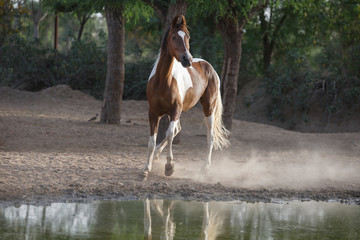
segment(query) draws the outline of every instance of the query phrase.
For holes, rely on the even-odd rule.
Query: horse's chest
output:
[[[179,62],[175,61],[174,60],[174,65],[172,71],[172,75],[175,80],[176,80],[176,84],[181,101],[183,102],[186,94],[189,89],[193,87],[193,83],[191,79],[191,77],[187,69],[183,68]]]

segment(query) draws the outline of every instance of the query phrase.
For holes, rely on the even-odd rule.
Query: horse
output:
[[[204,162],[203,171],[208,172],[211,165],[211,155],[213,149],[221,149],[230,145],[228,138],[229,132],[223,124],[222,119],[223,107],[220,92],[220,78],[209,62],[199,58],[193,58],[190,52],[189,41],[190,37],[185,18],[183,15],[178,15],[173,20],[162,41],[160,51],[154,65],[148,80],[146,92],[149,107],[148,118],[149,116],[150,135],[148,143],[148,154],[143,173],[145,181],[152,169],[153,160],[158,159],[160,154],[167,145],[169,145],[169,149],[165,166],[165,176],[171,176],[174,171],[174,166],[172,148],[172,143],[175,136],[181,131],[180,118],[181,113],[190,109],[200,100],[205,117],[205,124],[207,127],[207,140],[208,144],[207,157]],[[168,115],[170,122],[167,130],[165,139],[156,147],[156,143],[159,121],[163,115]]]

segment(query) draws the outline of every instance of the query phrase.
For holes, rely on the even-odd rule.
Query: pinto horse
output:
[[[220,93],[220,80],[218,75],[212,66],[203,59],[193,58],[189,51],[189,32],[186,25],[186,21],[184,16],[181,15],[174,18],[170,27],[166,33],[163,40],[160,52],[149,77],[146,92],[149,105],[149,116],[150,134],[148,146],[148,155],[144,170],[145,180],[152,169],[152,164],[154,159],[158,159],[160,154],[167,145],[169,145],[169,150],[165,167],[165,175],[170,176],[174,172],[174,168],[172,148],[172,142],[174,138],[181,130],[180,121],[180,116],[182,112],[191,109],[200,99],[205,116],[205,121],[207,128],[208,151],[203,170],[209,170],[211,163],[212,148],[221,149],[229,145],[228,137],[229,133],[224,126],[222,120],[222,114],[223,108]],[[170,123],[166,133],[165,139],[156,147],[156,142],[159,120],[165,114],[170,117]]]

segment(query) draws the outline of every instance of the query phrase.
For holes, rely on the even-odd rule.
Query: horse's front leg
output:
[[[150,131],[150,135],[148,145],[148,154],[146,163],[144,169],[144,173],[145,180],[148,176],[148,175],[152,169],[153,159],[156,146],[156,139],[158,130],[158,126],[160,117],[156,116],[154,113],[149,110],[149,117]]]
[[[172,149],[172,143],[175,136],[179,133],[181,129],[180,124],[180,119],[173,121],[170,122],[169,127],[166,133],[166,139],[169,144],[169,150],[167,158],[167,162],[165,166],[165,174],[166,176],[170,176],[173,174],[174,170],[173,156]]]
[[[149,199],[145,199],[147,200],[144,200],[144,239],[152,239],[152,225],[150,207],[150,203]]]

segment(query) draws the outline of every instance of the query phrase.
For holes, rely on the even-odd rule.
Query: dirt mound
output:
[[[88,100],[94,100],[94,98],[78,90],[75,90],[71,89],[71,87],[67,85],[56,85],[58,86],[51,87],[38,92],[40,95],[44,95],[46,96],[60,98],[70,98],[74,99],[87,101]]]

